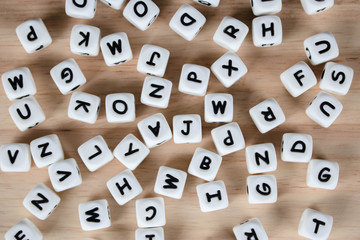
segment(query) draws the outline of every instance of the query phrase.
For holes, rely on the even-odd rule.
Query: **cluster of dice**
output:
[[[141,120],[137,126],[145,144],[130,133],[111,152],[103,136],[96,136],[78,147],[78,153],[89,171],[94,172],[116,158],[128,169],[108,180],[107,187],[118,204],[122,206],[142,193],[142,187],[132,172],[147,156],[151,149],[173,139],[175,143],[197,143],[202,141],[202,129],[201,118],[199,114],[178,115],[173,117],[173,133],[163,114],[158,113]],[[228,208],[228,199],[225,184],[221,180],[214,181],[222,161],[222,156],[244,149],[245,141],[239,126],[233,119],[233,98],[231,94],[206,94],[210,73],[207,67],[186,63],[182,69],[179,85],[179,91],[190,95],[205,96],[204,107],[205,123],[228,123],[212,130],[211,134],[218,153],[197,147],[189,166],[188,173],[210,182],[196,186],[201,210],[207,212]],[[78,186],[83,182],[75,159],[65,159],[59,136],[52,134],[33,140],[30,144],[3,144],[0,149],[0,167],[3,172],[19,172],[30,171],[31,156],[38,168],[47,167],[54,191],[59,192]],[[34,127],[46,119],[40,106],[32,95],[37,92],[30,69],[21,67],[2,74],[2,82],[9,100],[21,99],[10,106],[9,112],[17,127],[22,131]],[[307,186],[335,190],[339,175],[339,165],[335,162],[323,160],[311,160],[313,147],[312,137],[308,134],[285,133],[282,140],[281,159],[287,162],[299,162],[308,163]],[[71,51],[78,55],[97,56],[101,47],[105,63],[109,66],[117,65],[131,60],[133,56],[128,38],[125,32],[111,34],[100,39],[100,28],[86,25],[75,25],[72,30],[70,42]],[[248,72],[246,66],[236,54],[249,31],[245,24],[233,17],[224,17],[213,37],[215,42],[229,51],[217,60],[211,67],[211,71],[225,87],[230,87]],[[93,124],[97,120],[100,103],[100,97],[75,90],[86,83],[86,79],[74,59],[67,59],[51,69],[50,74],[62,94],[72,94],[68,110],[69,118]],[[140,103],[157,108],[167,108],[171,96],[172,82],[162,78],[165,73],[170,53],[167,49],[152,45],[143,45],[136,70],[151,76],[145,78]],[[163,197],[136,199],[136,211],[138,227],[136,239],[164,239],[165,209]],[[50,215],[60,202],[60,197],[44,184],[38,184],[28,193],[23,202],[24,206],[39,219],[44,220]],[[41,50],[51,44],[52,40],[41,19],[32,19],[19,25],[15,31],[26,52],[31,53]],[[254,46],[267,47],[282,44],[282,29],[280,17],[275,16],[259,16],[252,21],[252,33]],[[170,21],[170,28],[188,41],[193,40],[206,22],[205,17],[193,7],[185,4],[181,6]],[[304,45],[308,60],[315,65],[329,61],[339,56],[339,49],[332,33],[320,33],[305,40]],[[312,69],[302,60],[281,74],[281,81],[292,96],[297,97],[318,83]],[[327,62],[321,77],[320,88],[335,94],[344,95],[349,91],[354,72],[350,67],[336,63]],[[271,142],[246,147],[246,163],[250,174],[268,173],[277,170],[276,150]],[[320,92],[306,110],[308,116],[323,127],[329,127],[342,111],[342,104],[327,92]],[[110,227],[111,223],[108,202],[103,199],[79,204],[79,215],[81,226],[85,231]],[[261,133],[265,133],[285,122],[285,115],[275,99],[270,98],[249,109],[250,116]],[[109,123],[131,122],[135,120],[135,96],[129,92],[106,95],[106,117]],[[249,204],[272,203],[277,202],[277,185],[275,175],[254,175],[247,178],[247,192]],[[307,208],[300,219],[299,234],[310,239],[325,239],[329,236],[332,226],[333,217]],[[124,17],[136,27],[144,31],[155,21],[160,11],[156,4],[150,0],[130,0],[123,12]],[[154,192],[169,197],[180,199],[184,190],[187,172],[163,166],[158,171]],[[232,228],[237,239],[269,239],[259,220],[255,218]],[[94,17],[97,1],[66,0],[66,14],[72,17],[89,19]],[[42,233],[27,219],[23,219],[6,233],[5,239],[42,239]],[[282,0],[251,0],[251,7],[256,16],[281,12]],[[315,14],[333,6],[334,0],[300,0],[307,14]],[[125,0],[101,0],[114,9],[120,9]],[[194,0],[206,6],[218,7],[220,0]]]

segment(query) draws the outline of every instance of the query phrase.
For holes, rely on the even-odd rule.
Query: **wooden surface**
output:
[[[59,193],[62,203],[46,221],[38,220],[23,207],[22,200],[30,189],[36,184],[42,182],[50,186],[47,169],[39,169],[33,164],[30,173],[0,173],[0,237],[21,218],[28,217],[38,226],[46,239],[82,239],[92,237],[100,240],[133,239],[136,228],[135,201],[131,201],[124,206],[118,206],[105,186],[105,182],[125,168],[117,159],[94,173],[88,171],[77,154],[77,149],[82,143],[96,135],[103,135],[112,150],[126,134],[133,133],[140,138],[136,125],[139,120],[161,111],[171,124],[173,115],[199,113],[203,117],[203,98],[180,93],[177,89],[182,65],[186,63],[200,64],[208,67],[226,51],[212,41],[212,37],[223,16],[234,16],[250,26],[253,17],[248,0],[222,0],[218,8],[208,8],[194,3],[190,0],[155,0],[162,12],[154,24],[145,32],[138,30],[125,20],[121,11],[114,10],[99,2],[94,20],[83,20],[67,17],[64,10],[64,1],[56,0],[1,0],[0,5],[0,74],[17,67],[26,66],[32,71],[38,91],[36,97],[48,118],[44,123],[33,129],[22,133],[14,125],[8,113],[10,103],[1,87],[0,94],[0,144],[18,142],[29,143],[32,139],[52,133],[58,134],[63,145],[66,158],[74,157],[80,166],[84,183],[76,188]],[[232,93],[234,98],[234,121],[238,122],[244,134],[247,145],[270,142],[276,146],[278,157],[278,170],[272,174],[277,176],[279,196],[276,204],[252,205],[247,203],[246,186],[247,171],[244,150],[225,156],[216,179],[224,180],[229,196],[230,205],[227,209],[210,213],[201,213],[195,187],[204,181],[192,176],[188,176],[182,200],[176,200],[165,197],[167,223],[164,228],[166,240],[193,239],[234,239],[232,227],[247,219],[257,217],[262,221],[270,239],[302,239],[297,233],[298,222],[304,209],[310,207],[333,216],[334,224],[330,239],[360,239],[360,186],[360,151],[359,128],[360,110],[360,71],[360,5],[358,0],[338,0],[333,8],[319,15],[309,16],[304,13],[299,0],[283,0],[283,10],[278,15],[282,19],[284,34],[283,42],[280,46],[269,48],[257,48],[253,46],[250,31],[238,53],[249,69],[248,74],[228,90],[211,74],[208,93]],[[344,104],[344,110],[334,124],[328,129],[321,128],[305,115],[305,109],[319,90],[318,85],[298,98],[290,97],[280,81],[279,74],[297,62],[306,59],[302,40],[312,35],[324,31],[332,31],[338,42],[341,54],[335,61],[351,66],[356,72],[349,94],[337,98]],[[306,183],[307,164],[285,163],[280,160],[280,145],[282,134],[289,132],[310,133],[314,138],[314,158],[338,161],[340,165],[340,179],[336,191],[307,188]],[[75,58],[89,81],[79,90],[100,96],[102,101],[99,118],[95,124],[91,125],[71,120],[67,116],[67,107],[71,95],[62,96],[49,75],[50,69],[58,63],[70,57]],[[128,35],[135,58],[128,63],[114,67],[106,67],[101,53],[96,57],[78,56],[70,52],[69,39],[72,26],[81,23],[100,27],[103,35],[125,31]],[[171,52],[168,68],[164,77],[172,81],[174,85],[168,109],[158,109],[142,105],[139,100],[144,76],[136,71],[137,60],[142,45],[147,43],[162,46]],[[216,151],[209,130],[221,124],[207,124],[203,123],[203,140],[200,144],[176,145],[171,141],[152,150],[149,156],[134,172],[145,190],[138,198],[158,196],[152,191],[158,168],[163,165],[186,171],[194,150],[199,146]],[[36,17],[42,17],[53,39],[53,43],[46,49],[30,55],[25,52],[15,34],[15,29],[21,22]],[[170,29],[168,24],[173,14],[184,3],[192,4],[206,16],[207,22],[195,40],[188,42],[181,38]],[[112,228],[90,232],[81,231],[77,210],[80,202],[105,198],[109,201],[112,220]],[[251,120],[247,110],[268,97],[275,97],[283,109],[287,118],[284,124],[264,135],[260,134]],[[136,122],[124,124],[111,124],[106,121],[104,105],[105,95],[117,92],[132,92],[136,98]],[[319,79],[323,65],[311,67]]]

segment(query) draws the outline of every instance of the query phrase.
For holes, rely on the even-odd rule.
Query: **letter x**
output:
[[[232,71],[236,71],[240,70],[238,68],[233,66],[232,64],[232,60],[230,59],[229,58],[228,65],[222,65],[222,68],[227,69],[228,69],[228,76],[231,77],[232,73]]]

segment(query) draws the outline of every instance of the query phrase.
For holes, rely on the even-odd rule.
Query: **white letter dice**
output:
[[[202,212],[208,212],[215,211],[227,208],[229,204],[228,199],[227,193],[225,185],[223,181],[219,180],[219,181],[212,182],[201,184],[196,187],[199,200],[200,208]]]
[[[342,95],[346,95],[348,92],[350,88],[353,78],[354,72],[352,68],[345,65],[340,64],[332,62],[328,62],[327,64],[326,62],[324,69],[322,73],[321,80],[319,86],[321,89],[335,94]]]
[[[31,161],[30,148],[28,144],[18,143],[15,143],[11,144],[5,144],[1,145],[0,150],[0,166],[2,171],[5,172],[26,172],[30,171],[31,165]]]
[[[24,239],[33,240],[41,240],[44,238],[39,230],[29,219],[25,218],[24,218],[7,231],[5,235],[5,240],[15,240],[19,239],[20,240]]]
[[[303,7],[305,12],[309,15],[316,14],[326,10],[334,6],[334,0],[321,0],[323,1],[315,0],[301,0],[301,3]]]
[[[136,212],[137,224],[139,228],[159,227],[164,226],[166,223],[165,210],[164,200],[161,196],[157,198],[148,198],[140,199],[136,200]]]
[[[172,86],[172,82],[168,80],[162,78],[154,77],[146,77],[143,84],[141,96],[141,103],[142,103],[149,106],[160,108],[167,108],[168,106],[171,94]]]
[[[79,210],[78,208],[79,213],[80,223],[83,230],[86,231],[102,229],[107,228],[111,226],[111,223],[109,207],[107,200],[103,199],[101,200],[97,200],[83,203],[79,204]]]
[[[100,44],[101,49],[105,62],[107,66],[116,66],[116,65],[130,61],[133,57],[133,56],[129,41],[126,33],[122,32],[117,33],[111,34],[106,36],[101,39]]]
[[[10,71],[6,72],[2,75],[2,81],[3,87],[7,96],[11,101],[16,99],[20,99],[27,96],[31,95],[35,95],[37,91],[33,77],[28,67],[22,67],[20,68],[14,69]]]
[[[248,171],[251,174],[261,173],[275,171],[277,168],[277,160],[275,148],[273,144],[271,143],[266,143],[262,144],[253,145],[246,147],[246,160]]]
[[[277,184],[275,176],[271,175],[256,175],[254,176],[248,176],[247,179],[247,188],[248,202],[252,204],[273,203],[277,202]]]
[[[258,16],[261,15],[272,15],[278,13],[282,10],[282,0],[251,0],[251,7],[254,15]]]
[[[65,11],[68,16],[76,18],[85,19],[93,19],[96,11],[97,4],[97,0],[66,0],[65,5]]]
[[[192,0],[200,4],[211,7],[218,7],[218,6],[220,2],[220,0]]]
[[[201,119],[200,115],[196,114],[188,114],[184,115],[177,115],[173,117],[173,127],[174,141],[176,144],[187,143],[197,143],[201,142],[202,138],[202,128]]]
[[[245,141],[241,130],[239,126],[236,122],[231,122],[233,123],[226,124],[216,128],[211,131],[211,134],[215,145],[218,152],[220,156],[223,156],[240,150],[244,148],[245,148]]]
[[[183,171],[172,168],[161,166],[159,169],[156,180],[154,190],[154,192],[162,195],[177,199],[181,199],[184,189],[187,177],[187,173]]]
[[[329,215],[308,208],[304,211],[300,220],[298,231],[299,235],[313,240],[321,240],[328,239],[329,236],[332,229],[333,221],[333,217]]]
[[[139,29],[143,31],[144,31],[149,28],[159,15],[160,11],[159,7],[152,1],[150,0],[130,0],[129,2],[124,9],[123,14],[126,19],[133,25]]]
[[[204,96],[206,93],[210,76],[210,70],[207,68],[199,65],[191,64],[184,64],[182,68],[178,89],[180,92],[192,95],[200,96]]]
[[[233,119],[233,96],[230,94],[218,93],[214,93],[212,94],[207,94],[205,97],[204,104],[204,108],[205,122],[211,123],[216,122],[231,122]]]
[[[136,114],[135,111],[135,98],[133,94],[129,93],[117,93],[113,94],[110,94],[106,96],[105,104],[107,121],[110,123],[120,123],[131,122],[135,121]]]
[[[57,135],[56,134],[53,134],[38,138],[32,141],[31,140],[30,146],[31,152],[34,162],[38,168],[42,168],[50,165],[60,160],[64,160],[64,154],[61,143]]]
[[[50,179],[53,187],[55,191],[59,192],[62,191],[75,187],[81,184],[82,183],[82,179],[80,171],[76,162],[75,159],[71,158],[65,160],[59,161],[49,166],[48,170]]]
[[[70,46],[71,52],[75,53],[74,54],[90,56],[97,56],[99,52],[100,46],[99,48],[100,36],[100,29],[96,27],[88,25],[75,25],[72,29],[70,40]]]
[[[164,76],[168,62],[170,54],[170,52],[166,49],[158,46],[147,44],[145,44],[142,48],[138,59],[137,70],[142,73],[155,76],[162,77]]]
[[[101,101],[100,97],[90,94],[82,92],[77,91],[72,94],[69,105],[68,110],[68,117],[72,119],[91,124],[95,123],[98,117],[100,106],[100,101]]]
[[[309,60],[313,65],[317,65],[331,60],[338,57],[339,55],[339,49],[335,38],[332,33],[328,32],[324,32],[312,36],[308,38],[304,41],[304,47],[307,57]]]
[[[188,173],[195,176],[203,179],[207,181],[213,181],[215,178],[220,167],[222,161],[222,157],[221,156],[217,154],[202,148],[197,148],[194,153],[192,159],[188,168]]]
[[[294,133],[285,133],[282,138],[281,157],[283,161],[290,162],[302,162],[304,163],[309,162],[312,156],[313,148],[313,141],[311,135],[306,134]]]
[[[137,229],[135,233],[135,240],[164,240],[164,232],[163,228],[159,227],[160,228],[153,228],[141,229]]]
[[[252,218],[254,219],[251,219],[241,223],[233,228],[233,231],[237,240],[246,240],[253,239],[264,240],[268,240],[268,237],[261,223],[257,218]]]
[[[259,47],[267,47],[279,45],[282,43],[282,25],[281,20],[279,17],[275,16],[261,16],[263,17],[258,17],[253,19],[252,24],[252,32],[253,42],[254,46]]]
[[[338,183],[339,173],[339,164],[336,162],[323,160],[319,160],[315,159],[310,161],[308,166],[307,177],[307,184],[309,187],[326,189],[330,190],[334,190],[336,187]]]

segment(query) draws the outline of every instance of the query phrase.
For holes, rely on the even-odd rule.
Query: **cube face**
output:
[[[82,160],[88,169],[88,170],[92,172],[102,167],[108,163],[113,160],[114,157],[103,137],[99,135],[91,139],[84,143],[78,148],[78,152]]]
[[[247,179],[247,188],[248,202],[251,204],[256,204],[275,203],[277,200],[277,184],[275,176],[271,175],[257,175],[253,176],[248,176]]]
[[[172,82],[168,80],[156,77],[146,77],[143,84],[141,96],[141,100],[140,98],[141,103],[152,107],[163,108],[167,108],[170,100],[172,86]]]
[[[181,199],[184,189],[187,177],[187,173],[183,171],[176,169],[163,166],[162,165],[159,169],[156,180],[154,190],[154,192],[165,196],[177,199]]]
[[[73,188],[81,184],[82,183],[82,179],[80,171],[75,159],[71,158],[65,160],[59,161],[49,166],[48,170],[50,179],[53,187],[56,192],[60,192],[68,189]]]
[[[343,108],[341,102],[331,95],[327,93],[322,91],[315,97],[306,110],[306,115],[314,121],[320,125],[325,128],[328,128],[337,118],[340,114]]]
[[[268,99],[260,103],[249,110],[250,115],[256,126],[261,133],[265,133],[280,125],[285,122],[286,119],[284,114],[280,106],[275,99],[271,98]]]
[[[135,240],[150,240],[148,239],[157,240],[164,240],[164,232],[163,228],[159,227],[160,228],[153,228],[141,229],[137,229],[135,233]]]
[[[200,208],[202,212],[208,212],[215,211],[227,208],[229,204],[228,199],[226,188],[224,182],[219,180],[220,181],[217,181],[201,184],[196,187],[200,205]]]
[[[329,236],[331,232],[333,223],[333,217],[329,215],[307,208],[303,213],[299,223],[298,232],[299,235],[307,238],[317,240],[328,239]]]
[[[199,96],[204,96],[206,93],[210,76],[210,69],[207,68],[199,65],[191,64],[184,64],[182,68],[181,76],[180,77],[178,89],[180,92],[192,95]]]
[[[283,135],[282,140],[281,157],[283,161],[288,162],[300,162],[305,163],[310,161],[312,156],[313,148],[313,143],[312,136],[307,134],[293,133],[287,133]]]
[[[255,239],[268,240],[268,237],[261,223],[257,218],[252,218],[254,219],[251,219],[241,223],[233,228],[233,231],[235,236],[237,240],[242,240]]]
[[[100,106],[100,101],[101,101],[100,97],[90,94],[82,92],[74,92],[71,97],[69,104],[68,111],[68,117],[75,120],[91,124],[95,123],[98,117]]]
[[[99,48],[100,38],[100,29],[96,27],[88,25],[75,25],[72,29],[70,40],[70,47],[71,51],[75,54],[89,56],[97,56],[99,52],[100,46]]]
[[[261,15],[272,15],[278,13],[282,10],[282,0],[272,0],[268,1],[258,0],[251,0],[251,7],[254,15],[258,16]]]
[[[9,112],[12,119],[17,127],[20,131],[24,131],[26,130],[34,127],[45,121],[45,116],[40,106],[36,100],[33,96],[29,96],[13,103],[9,108]]]
[[[273,144],[271,143],[265,143],[263,144],[259,144],[246,147],[246,160],[248,171],[251,174],[270,172],[275,171],[277,168],[277,160],[275,148]]]
[[[280,75],[280,78],[284,86],[287,90],[293,97],[297,97],[299,96],[317,84],[317,80],[315,75],[311,69],[305,62],[302,61],[297,63],[285,71]]]
[[[100,0],[105,4],[106,4],[110,7],[114,9],[119,10],[121,9],[125,2],[125,0]]]
[[[183,4],[177,11],[172,18],[169,24],[170,28],[186,40],[191,41],[195,38],[198,33],[199,33],[206,21],[206,19],[203,14],[193,7],[189,5],[185,4]]]
[[[49,188],[43,184],[42,183],[37,185],[32,189],[30,191],[26,196],[23,201],[23,204],[25,208],[40,220],[44,220],[53,212],[60,202],[60,197]]]
[[[196,114],[188,114],[184,115],[177,115],[173,117],[173,127],[174,141],[176,144],[189,143],[197,143],[201,142],[202,138],[202,128],[201,119],[200,115]]]
[[[208,94],[205,96],[204,105],[204,110],[205,122],[211,123],[218,122],[231,122],[233,119],[233,97],[231,94],[219,93],[215,93],[213,94]]]
[[[105,104],[107,121],[110,123],[122,123],[131,122],[135,121],[136,116],[135,107],[135,98],[133,94],[129,93],[117,93],[113,94],[110,94],[106,96]]]
[[[30,142],[30,147],[32,156],[35,164],[38,168],[42,168],[50,165],[56,162],[64,159],[64,154],[61,143],[57,135],[55,134],[50,134],[52,135],[47,135],[43,137],[38,138]]]
[[[24,218],[7,231],[5,235],[5,240],[23,239],[36,240],[41,240],[44,238],[39,230],[29,219],[25,218]]]
[[[158,46],[147,44],[145,44],[142,48],[139,57],[137,66],[137,70],[142,73],[155,76],[162,77],[164,76],[168,62],[170,54],[170,52],[166,49]]]
[[[339,49],[336,40],[334,36],[331,32],[323,32],[312,36],[308,38],[304,41],[304,46],[305,52],[309,61],[313,64],[311,65],[317,65],[331,60],[338,57],[339,55]]]
[[[203,5],[205,6],[212,7],[218,7],[218,6],[220,2],[220,0],[193,0],[193,1]]]
[[[157,198],[148,198],[140,199],[136,200],[136,210],[137,224],[139,228],[159,227],[164,226],[166,223],[165,210],[164,200],[161,196]]]
[[[65,5],[65,11],[68,16],[76,18],[85,19],[90,19],[94,18],[96,10],[97,4],[97,0],[85,0],[87,1],[79,0],[66,0]]]
[[[22,67],[20,68],[14,69],[10,71],[6,72],[2,75],[2,84],[6,94],[10,101],[11,100],[20,99],[27,96],[31,95],[35,95],[37,91],[33,77],[28,67]]]
[[[237,52],[242,44],[249,31],[249,29],[246,24],[237,19],[232,17],[227,16],[223,18],[223,19],[216,31],[213,37],[214,42],[221,46],[222,47],[230,51]]]
[[[101,49],[105,62],[107,66],[114,66],[130,61],[133,57],[133,56],[129,41],[126,33],[122,32],[117,33],[111,34],[106,36],[101,39],[100,44]]]
[[[321,89],[335,94],[342,95],[346,95],[348,92],[350,88],[353,79],[354,71],[352,68],[345,65],[332,62],[327,62],[329,63],[326,63],[322,74],[319,86]]]
[[[32,19],[24,22],[19,25],[16,29],[16,33],[22,45],[27,53],[33,53],[40,50],[44,49],[52,43],[52,39],[44,23],[41,18],[36,18],[38,19]]]
[[[334,190],[336,187],[338,183],[339,175],[339,164],[336,162],[331,161],[321,160],[314,159],[309,162],[307,174],[307,184],[309,187],[326,189],[330,190]]]
[[[149,28],[159,15],[160,11],[159,7],[153,2],[150,0],[130,0],[129,2],[124,9],[123,14],[126,19],[133,25],[139,29],[143,31],[144,31]]]
[[[239,126],[236,122],[231,122],[233,123],[226,124],[216,128],[211,131],[211,134],[215,145],[218,152],[220,156],[223,156],[240,150],[244,148],[245,148],[245,141],[241,130]]]
[[[334,0],[326,0],[322,1],[312,0],[301,0],[301,3],[303,7],[305,12],[309,15],[311,15],[319,13],[324,11],[334,6]]]
[[[123,205],[138,196],[143,190],[140,184],[135,176],[131,171],[127,169],[115,176],[107,182],[107,186],[109,190],[113,197],[119,205]]]
[[[253,19],[252,24],[252,32],[253,42],[254,46],[259,47],[268,47],[280,45],[282,42],[282,25],[281,20],[279,17],[275,16],[261,16],[263,17],[258,17]]]
[[[221,156],[217,154],[202,148],[197,148],[194,153],[192,158],[188,169],[188,173],[195,176],[203,179],[207,181],[213,181],[215,178],[221,165],[222,160]]]
[[[31,160],[30,149],[29,144],[18,143],[14,143],[12,144],[5,144],[1,145],[0,150],[0,167],[3,172],[26,172],[30,171],[31,165]]]
[[[97,200],[83,203],[79,204],[79,207],[78,207],[80,223],[83,230],[86,231],[102,229],[107,228],[111,226],[111,223],[109,207],[107,200],[103,199],[101,200]]]
[[[50,74],[55,83],[59,90],[63,95],[69,94],[70,92],[74,91],[86,83],[86,79],[80,68],[76,62],[73,58],[70,58],[58,64],[51,69]]]

